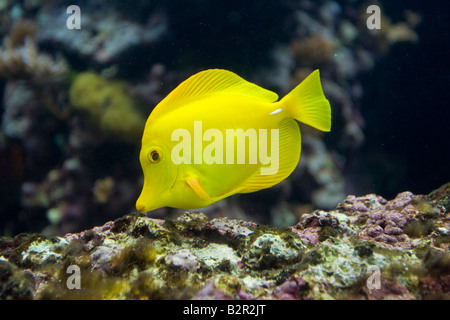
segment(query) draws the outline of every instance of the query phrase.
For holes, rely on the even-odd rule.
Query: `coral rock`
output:
[[[131,214],[92,229],[60,237],[50,238],[33,234],[0,239],[0,297],[10,299],[201,299],[420,299],[436,298],[445,299],[450,298],[449,209],[450,188],[448,184],[427,195],[415,195],[409,192],[402,193],[390,202],[376,195],[349,196],[333,210],[303,214],[295,226],[288,228],[271,227],[237,219],[219,218],[209,220],[201,212],[187,212],[174,220],[153,219],[141,214]],[[79,268],[80,290],[69,286],[69,267]]]

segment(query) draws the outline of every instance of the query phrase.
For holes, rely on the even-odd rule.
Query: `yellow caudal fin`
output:
[[[326,98],[323,92],[320,80],[319,70],[315,70],[302,82],[282,99],[280,103],[290,116],[299,121],[322,131],[326,131],[327,132],[331,130],[331,110],[329,101]]]

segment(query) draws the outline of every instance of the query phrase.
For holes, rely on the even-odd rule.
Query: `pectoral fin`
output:
[[[186,180],[187,183],[199,197],[207,201],[211,201],[211,197],[208,194],[204,189],[200,183],[198,179],[192,178]]]

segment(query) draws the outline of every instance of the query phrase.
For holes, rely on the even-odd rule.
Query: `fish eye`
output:
[[[160,150],[155,148],[148,153],[148,160],[153,163],[158,163],[161,159],[162,158],[162,154]]]

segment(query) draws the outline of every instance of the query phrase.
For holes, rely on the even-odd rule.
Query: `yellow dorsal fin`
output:
[[[278,100],[277,94],[245,80],[236,74],[230,71],[219,69],[210,69],[198,73],[192,76],[183,82],[168,95],[156,106],[151,115],[152,117],[156,117],[166,113],[172,111],[189,103],[205,98],[214,94],[238,94],[245,95],[271,102]]]
[[[289,118],[281,121],[279,128],[279,155],[277,163],[273,163],[270,165],[277,167],[278,165],[278,170],[273,174],[262,175],[258,169],[253,176],[252,176],[243,183],[235,193],[246,193],[253,192],[271,187],[288,177],[297,166],[300,156],[301,146],[300,131],[298,125],[295,120]]]
[[[207,192],[204,189],[198,180],[198,179],[191,178],[186,180],[187,183],[194,191],[199,197],[205,200],[210,201],[211,199]]]

